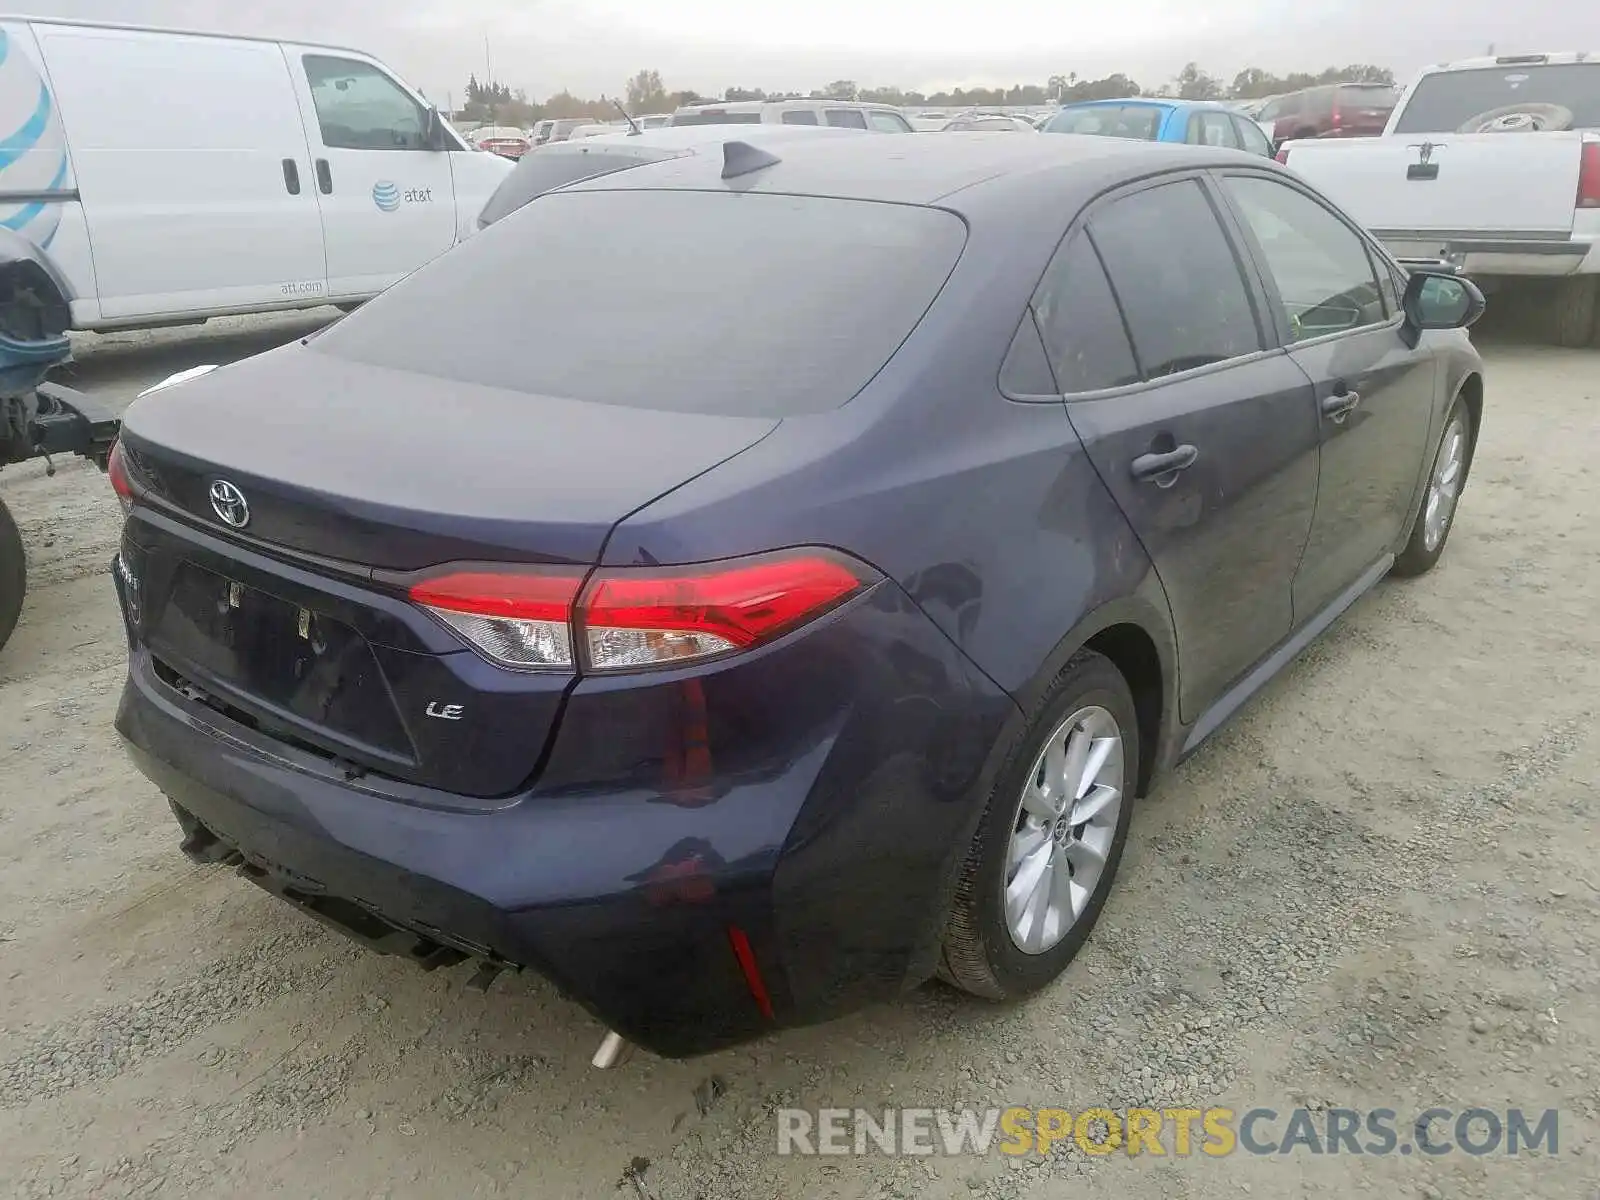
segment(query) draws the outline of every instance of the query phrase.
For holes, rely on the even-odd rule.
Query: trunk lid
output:
[[[751,445],[776,427],[776,419],[664,413],[532,396],[351,363],[292,346],[139,400],[126,413],[123,447],[137,483],[151,495],[130,520],[122,552],[140,587],[137,634],[162,682],[270,738],[339,764],[411,785],[476,797],[506,796],[532,777],[558,718],[571,675],[503,670],[482,658],[442,624],[409,602],[387,576],[447,562],[492,561],[586,565],[596,562],[610,531],[624,516]],[[231,528],[211,502],[218,481],[233,485],[250,510],[243,528]]]
[[[1439,235],[1569,235],[1573,226],[1583,134],[1574,132],[1391,135],[1366,141],[1323,140],[1292,144],[1286,164],[1313,183],[1361,223],[1388,240],[1414,230]]]

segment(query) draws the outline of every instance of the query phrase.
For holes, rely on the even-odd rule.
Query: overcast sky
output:
[[[1018,0],[980,5],[942,0],[409,0],[271,0],[249,7],[237,0],[36,0],[18,7],[33,14],[273,35],[357,46],[382,58],[437,102],[459,98],[469,71],[484,77],[487,35],[494,78],[538,98],[566,88],[581,96],[622,93],[627,77],[643,68],[659,69],[668,88],[719,94],[729,86],[804,90],[838,79],[919,89],[1045,81],[1053,73],[1101,76],[1120,69],[1148,87],[1172,78],[1190,58],[1224,79],[1248,64],[1283,72],[1359,61],[1391,66],[1402,76],[1425,63],[1485,52],[1600,49],[1600,4],[1578,0],[1304,0]]]

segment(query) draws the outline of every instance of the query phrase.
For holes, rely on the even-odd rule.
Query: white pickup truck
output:
[[[1380,138],[1293,141],[1280,148],[1278,159],[1314,183],[1370,229],[1404,264],[1454,267],[1491,292],[1511,281],[1532,281],[1549,293],[1551,335],[1559,345],[1588,345],[1596,336],[1596,300],[1600,285],[1600,56],[1571,52],[1479,58],[1428,68],[1407,88]]]

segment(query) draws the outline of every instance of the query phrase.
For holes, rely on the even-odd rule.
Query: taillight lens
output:
[[[1583,144],[1581,152],[1580,171],[1576,204],[1579,209],[1600,208],[1600,142],[1588,141]]]
[[[623,670],[720,655],[755,646],[817,617],[861,590],[867,582],[860,570],[838,556],[817,550],[742,560],[737,563],[674,569],[621,569],[596,572],[580,603],[577,622],[586,654],[586,664],[596,670]]]
[[[413,584],[409,596],[497,663],[520,669],[570,669],[574,664],[571,631],[571,612],[583,576],[570,572],[509,571],[489,568],[453,571]]]
[[[107,462],[107,473],[112,489],[117,496],[125,514],[130,513],[135,501],[136,494],[130,478],[120,438],[112,447]]]
[[[825,614],[875,582],[878,576],[863,565],[828,549],[805,549],[695,566],[597,569],[579,594],[582,576],[567,570],[546,571],[488,567],[454,570],[412,585],[409,596],[494,661],[518,669],[572,669],[579,665],[574,650],[581,647],[583,668],[599,672],[625,671],[711,658],[754,648]]]
[[[1287,164],[1289,152],[1288,146],[1278,149],[1274,157],[1276,162],[1283,165]]]

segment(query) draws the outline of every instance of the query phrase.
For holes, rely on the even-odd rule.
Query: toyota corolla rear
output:
[[[667,1055],[693,1053],[850,1007],[927,975],[963,805],[1008,702],[872,563],[822,535],[803,545],[762,535],[769,513],[748,512],[747,554],[706,562],[687,535],[668,559],[607,556],[618,524],[767,439],[794,438],[796,461],[817,452],[815,433],[882,368],[940,293],[965,244],[962,221],[935,209],[792,196],[642,189],[549,194],[319,335],[142,398],[129,409],[111,475],[129,515],[114,574],[130,637],[130,675],[116,723],[140,768],[171,798],[191,857],[234,864],[253,881],[367,944],[435,965],[536,968],[626,1037]]]

